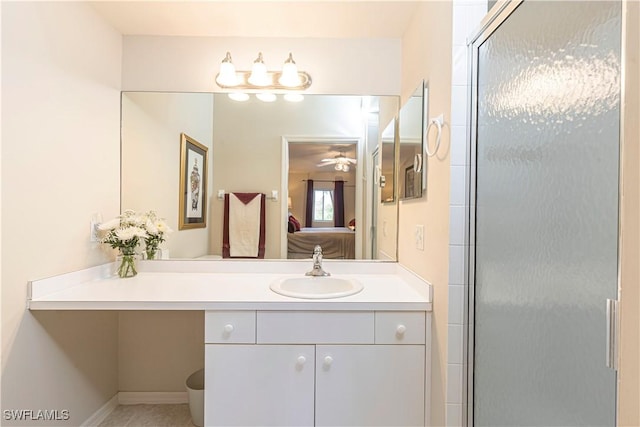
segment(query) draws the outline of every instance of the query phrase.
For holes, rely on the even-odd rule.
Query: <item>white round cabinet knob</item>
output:
[[[297,359],[297,364],[300,365],[304,365],[306,361],[306,357],[302,355],[300,355]]]
[[[326,356],[324,359],[324,365],[326,366],[330,366],[332,364],[333,360],[334,359],[330,356]]]
[[[404,335],[406,331],[406,326],[402,324],[399,324],[396,329],[396,333],[399,335]]]
[[[234,326],[231,324],[226,324],[224,327],[224,332],[228,334],[229,334],[234,331]]]

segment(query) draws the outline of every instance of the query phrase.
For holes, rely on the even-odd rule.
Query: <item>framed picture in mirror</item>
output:
[[[411,198],[415,197],[415,185],[414,185],[416,177],[416,173],[413,165],[405,168],[404,187],[404,192],[405,198]]]
[[[179,230],[206,227],[207,196],[207,154],[208,148],[186,134],[181,133],[180,175],[179,192]]]
[[[422,169],[423,165],[423,142],[424,134],[423,130],[424,122],[424,94],[425,84],[423,79],[416,88],[411,96],[400,109],[399,116],[399,128],[398,132],[399,138],[399,156],[398,161],[400,174],[405,173],[404,178],[400,175],[400,199],[410,199],[423,197],[423,173]]]

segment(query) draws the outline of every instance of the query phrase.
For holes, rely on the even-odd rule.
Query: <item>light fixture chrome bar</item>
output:
[[[312,81],[311,77],[307,72],[299,71],[291,53],[284,63],[281,71],[268,71],[266,67],[262,53],[260,52],[255,60],[251,71],[236,71],[232,61],[230,52],[227,52],[221,64],[219,73],[215,76],[215,81],[218,86],[224,89],[232,89],[238,91],[273,92],[278,91],[284,93],[288,93],[305,90],[311,85]]]

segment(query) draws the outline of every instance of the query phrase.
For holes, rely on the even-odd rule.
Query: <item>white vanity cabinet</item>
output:
[[[425,388],[425,345],[346,345],[326,346],[316,347],[316,403],[315,426],[424,426]]]
[[[314,422],[314,369],[315,349],[313,345],[223,345],[214,344],[205,346],[205,426],[312,426]]]
[[[213,426],[426,426],[429,371],[430,313],[419,311],[207,311],[205,317],[205,425]]]

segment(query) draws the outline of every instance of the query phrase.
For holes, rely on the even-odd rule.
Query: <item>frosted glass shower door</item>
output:
[[[472,257],[474,308],[473,420],[476,426],[615,426],[615,372],[605,366],[606,298],[617,298],[618,194],[621,2],[568,2],[524,1],[490,31],[474,42],[474,92],[477,96],[475,123],[475,202],[475,245]]]

